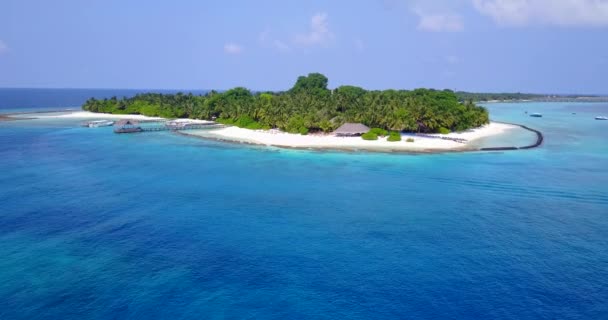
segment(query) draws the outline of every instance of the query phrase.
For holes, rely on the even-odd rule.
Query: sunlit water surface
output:
[[[115,135],[110,128],[80,128],[74,120],[0,121],[0,319],[539,319],[608,319],[608,121],[594,121],[593,116],[608,113],[608,104],[525,104],[488,104],[494,120],[521,123],[543,131],[546,143],[540,148],[526,151],[420,155],[297,151],[227,144],[161,133]],[[502,143],[521,142],[530,136],[490,138]],[[529,118],[524,112],[543,112],[544,118]]]

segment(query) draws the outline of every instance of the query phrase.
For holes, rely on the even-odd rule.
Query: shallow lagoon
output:
[[[608,121],[594,121],[593,116],[608,113],[608,104],[489,104],[493,120],[521,123],[544,132],[546,144],[534,150],[423,155],[316,152],[227,144],[160,133],[136,135],[114,135],[109,128],[78,128],[73,121],[0,122],[0,201],[3,205],[0,227],[0,319],[164,318],[193,319],[294,319],[301,318],[334,319],[448,318],[459,319],[602,319],[608,311]],[[543,118],[529,118],[523,111],[543,113]]]

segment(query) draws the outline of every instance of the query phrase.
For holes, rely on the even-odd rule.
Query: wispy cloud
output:
[[[263,47],[267,48],[271,48],[283,53],[291,51],[291,47],[288,44],[281,40],[274,38],[272,33],[270,29],[267,29],[259,34],[258,38],[259,44]]]
[[[230,43],[226,43],[224,46],[224,52],[227,54],[236,55],[242,53],[243,49],[243,47],[235,43],[231,42]]]
[[[263,44],[267,42],[269,40],[270,36],[270,31],[271,30],[267,29],[261,32],[260,33],[258,37],[258,41]]]
[[[261,47],[270,48],[283,53],[291,52],[294,48],[311,47],[322,45],[326,45],[332,41],[334,37],[333,33],[330,31],[327,13],[321,12],[313,15],[310,20],[310,26],[308,32],[297,34],[288,40],[280,37],[276,37],[271,29],[268,28],[258,34],[258,41]]]
[[[4,53],[8,51],[8,47],[5,42],[4,43],[1,39],[0,41],[0,54]]]
[[[460,58],[456,56],[452,55],[449,55],[445,57],[445,61],[450,64],[458,64],[460,62]]]
[[[291,49],[289,45],[280,40],[274,40],[273,43],[274,48],[281,52],[287,52],[291,51]]]
[[[355,38],[354,40],[354,44],[355,48],[359,51],[363,51],[365,48],[365,44],[363,40],[359,38]]]
[[[327,13],[322,12],[316,14],[312,16],[310,25],[310,29],[307,33],[299,34],[295,36],[294,41],[297,45],[304,46],[309,46],[322,45],[326,44],[331,41],[334,37],[333,33],[329,29],[328,17]]]
[[[462,17],[459,15],[451,13],[429,13],[419,9],[415,9],[413,13],[416,13],[420,19],[418,24],[417,29],[422,31],[437,32],[459,32],[464,30],[464,25]]]
[[[490,17],[497,23],[504,26],[524,26],[532,24],[554,25],[561,26],[585,26],[608,27],[608,0],[472,0],[473,5],[478,12],[482,14]]]

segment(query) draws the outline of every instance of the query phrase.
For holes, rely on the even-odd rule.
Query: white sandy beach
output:
[[[519,128],[517,126],[500,123],[492,122],[485,126],[463,132],[454,132],[446,135],[434,134],[427,136],[415,136],[403,135],[402,141],[394,142],[387,141],[387,137],[381,137],[377,140],[373,141],[364,140],[360,137],[338,137],[331,134],[318,134],[302,135],[285,133],[275,129],[271,130],[251,130],[231,126],[218,129],[207,130],[191,130],[182,133],[188,135],[240,143],[246,143],[279,147],[310,149],[333,149],[356,150],[385,151],[416,151],[421,152],[430,151],[454,151],[470,149],[473,141],[486,137],[503,134],[510,130]],[[146,120],[166,120],[159,117],[151,117],[140,115],[122,115],[102,113],[96,113],[85,111],[78,111],[69,113],[51,114],[42,113],[26,115],[30,117],[40,119],[63,119],[86,120],[101,119],[114,120],[123,119]],[[209,123],[213,121],[186,119],[178,119],[174,122]],[[440,138],[455,138],[467,140],[464,143]],[[406,142],[407,138],[413,138],[415,142]]]
[[[63,119],[86,120],[117,120],[121,119],[144,120],[156,120],[163,121],[168,119],[157,117],[153,117],[141,115],[125,114],[96,113],[87,111],[74,111],[76,112],[60,113],[36,113],[19,115],[19,117],[25,117],[39,119]],[[213,123],[213,121],[192,119],[175,119],[171,122],[180,123],[187,123],[202,124]]]
[[[453,150],[465,150],[470,147],[471,141],[490,136],[502,134],[517,127],[512,125],[492,122],[487,125],[479,128],[458,133],[452,133],[444,135],[436,134],[431,137],[412,136],[415,142],[406,142],[407,136],[402,136],[402,141],[394,142],[388,142],[386,137],[373,141],[364,140],[360,137],[337,137],[333,135],[302,135],[285,133],[275,130],[252,130],[235,127],[229,127],[212,130],[196,130],[188,131],[187,134],[202,137],[213,138],[235,142],[248,143],[280,147],[297,148],[331,149],[371,150],[386,151],[390,150],[401,151],[430,151]],[[440,139],[442,137],[466,139],[466,144],[450,140]]]
[[[76,112],[63,113],[59,114],[49,113],[36,113],[20,115],[21,116],[26,116],[30,118],[49,119],[79,119],[83,120],[98,119],[106,119],[110,120],[121,119],[146,120],[163,120],[163,118],[157,117],[150,117],[142,115],[132,115],[128,114],[124,115],[120,114],[98,113],[91,112],[87,111],[74,111]]]

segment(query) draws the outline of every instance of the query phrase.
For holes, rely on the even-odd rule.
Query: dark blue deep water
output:
[[[545,132],[546,143],[539,149],[511,152],[420,155],[296,151],[227,144],[160,133],[116,135],[108,128],[80,128],[74,120],[37,120],[0,122],[0,319],[608,319],[608,121],[592,120],[595,115],[608,113],[608,104],[528,104],[489,104],[494,119],[524,123]],[[528,118],[522,111],[543,112],[543,119]],[[67,90],[65,99],[74,99]]]

